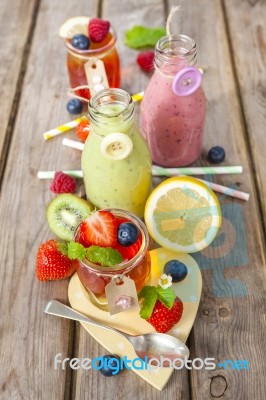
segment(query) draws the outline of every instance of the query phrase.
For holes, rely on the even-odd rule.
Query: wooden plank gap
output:
[[[75,370],[70,367],[68,363],[67,366],[65,383],[64,392],[64,400],[70,400],[74,398],[75,388]],[[76,338],[78,337],[77,332],[77,325],[80,324],[74,321],[71,321],[69,333],[68,350],[68,357],[71,359],[75,358],[76,353],[77,355],[76,348],[75,344],[76,342]]]
[[[242,97],[240,87],[240,83],[238,77],[236,63],[234,55],[233,57],[234,52],[232,44],[232,36],[230,31],[229,20],[229,16],[227,12],[224,0],[220,0],[221,2],[222,11],[224,20],[225,32],[228,39],[228,43],[233,74],[235,81],[236,94],[237,94],[242,122],[243,126],[243,136],[248,150],[250,161],[250,166],[254,179],[253,179],[257,199],[258,209],[262,226],[264,240],[266,241],[266,224],[264,220],[263,206],[261,197],[260,196],[259,184],[256,172],[256,164],[255,162],[250,139],[248,132],[247,120],[245,116],[245,111]]]
[[[98,0],[97,9],[97,17],[100,18],[102,17],[103,1],[104,0]]]
[[[25,75],[32,42],[38,13],[39,11],[41,0],[35,0],[35,4],[32,15],[32,19],[28,33],[26,43],[24,47],[22,59],[18,77],[17,81],[16,90],[13,101],[9,118],[4,141],[0,159],[0,192],[1,190],[2,184],[8,158],[9,150],[12,140],[14,127],[15,125],[17,113],[19,106],[23,84]]]

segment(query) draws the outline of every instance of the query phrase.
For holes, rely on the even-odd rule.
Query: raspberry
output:
[[[76,182],[74,178],[66,174],[61,171],[57,171],[54,176],[52,183],[51,181],[50,189],[53,193],[57,194],[64,193],[72,193],[75,191],[76,187]]]
[[[153,71],[154,52],[155,51],[146,51],[139,53],[137,57],[137,62],[141,69],[146,72],[150,72]]]
[[[99,43],[105,39],[109,31],[110,26],[110,22],[98,18],[94,18],[89,21],[88,29],[89,37],[91,41]]]

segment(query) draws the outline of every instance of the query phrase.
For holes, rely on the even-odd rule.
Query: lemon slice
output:
[[[144,216],[146,224],[150,234],[154,239],[158,243],[163,247],[173,250],[188,253],[198,252],[208,246],[214,239],[221,225],[222,220],[220,207],[218,199],[211,189],[197,179],[188,177],[173,177],[162,182],[150,195],[146,203]]]
[[[59,30],[59,36],[66,39],[67,38],[71,38],[76,34],[83,34],[87,36],[88,36],[88,24],[90,19],[89,17],[81,16],[77,16],[66,20],[61,26]]]

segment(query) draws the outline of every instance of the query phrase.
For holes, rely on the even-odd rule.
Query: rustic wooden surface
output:
[[[0,30],[3,46],[1,46],[0,83],[2,114],[2,123],[0,128],[1,174],[2,188],[0,202],[1,237],[0,250],[1,263],[0,388],[0,400],[21,399],[25,400],[84,399],[146,399],[205,400],[209,399],[264,400],[266,387],[264,373],[266,367],[265,314],[266,273],[265,252],[265,197],[266,191],[264,154],[266,150],[264,128],[266,124],[266,29],[265,25],[266,5],[265,0],[184,0],[179,25],[176,29],[195,38],[198,45],[199,63],[205,68],[204,83],[208,104],[204,150],[198,165],[207,165],[206,154],[211,145],[219,144],[225,147],[228,165],[243,165],[244,173],[240,176],[218,176],[215,181],[229,186],[234,184],[251,194],[250,202],[245,203],[227,198],[220,198],[224,213],[224,224],[216,245],[196,257],[202,268],[203,290],[200,307],[188,344],[191,350],[191,358],[215,357],[216,361],[244,359],[250,362],[250,371],[225,370],[218,367],[212,371],[176,371],[164,390],[159,392],[133,374],[125,372],[107,380],[95,371],[53,370],[53,358],[59,352],[63,357],[95,357],[106,352],[78,325],[66,320],[44,316],[43,309],[49,299],[56,298],[67,303],[67,282],[38,283],[34,276],[36,252],[40,243],[51,237],[45,219],[45,207],[51,198],[47,181],[37,181],[36,176],[37,170],[66,169],[80,169],[80,161],[78,152],[61,146],[62,136],[47,143],[43,141],[42,132],[70,119],[65,109],[68,81],[65,66],[65,49],[57,34],[58,28],[65,19],[75,15],[97,15],[111,20],[118,34],[118,48],[122,62],[122,87],[131,93],[144,89],[149,79],[135,64],[136,51],[125,48],[123,41],[124,30],[136,24],[154,26],[163,24],[174,0],[130,0],[123,2],[117,0],[56,2],[51,0],[13,1],[3,0],[0,5]]]

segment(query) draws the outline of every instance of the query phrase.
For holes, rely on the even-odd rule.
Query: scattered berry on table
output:
[[[209,162],[217,164],[223,162],[225,158],[225,151],[222,147],[218,146],[215,146],[211,148],[208,153],[208,157],[207,157]]]
[[[118,228],[118,241],[120,245],[125,246],[130,246],[134,244],[138,240],[139,234],[139,230],[135,224],[131,222],[124,222],[126,223],[121,223]]]
[[[76,34],[72,37],[71,42],[72,46],[79,50],[88,50],[90,46],[90,42],[88,38],[88,37],[83,34]]]
[[[89,37],[91,41],[98,43],[104,40],[106,37],[109,31],[110,27],[110,22],[108,21],[103,20],[99,18],[91,18],[89,22],[88,29]]]
[[[173,282],[179,282],[183,280],[184,280],[187,275],[187,268],[185,264],[177,260],[171,260],[167,262],[164,267],[164,273],[171,276]]]
[[[56,194],[67,193],[72,193],[75,191],[76,187],[76,182],[74,178],[68,175],[61,171],[56,171],[55,174],[50,186],[50,190],[54,193]]]
[[[86,247],[94,245],[105,247],[115,247],[117,243],[117,223],[116,219],[114,215],[108,211],[101,210],[93,213],[82,222],[80,226],[79,232],[79,236],[78,241]]]
[[[137,57],[137,62],[141,69],[146,72],[150,72],[153,71],[154,67],[153,65],[154,59],[154,51],[144,51],[140,53],[139,53]]]
[[[98,366],[100,366],[102,362],[102,368],[99,369],[100,373],[106,377],[114,376],[121,371],[120,363],[120,359],[117,357],[113,355],[106,355],[102,357],[102,361],[99,362]]]
[[[74,98],[72,99],[70,99],[67,104],[67,111],[71,114],[80,114],[82,112],[83,108],[83,104],[81,100]]]
[[[58,241],[54,239],[51,239],[41,244],[39,248],[37,253],[36,268],[36,276],[38,280],[42,281],[55,280],[59,280],[67,278],[71,276],[74,272],[78,264],[78,260],[70,260],[66,255],[66,244]]]
[[[90,130],[90,123],[88,119],[89,118],[84,118],[79,124],[76,128],[76,134],[81,141],[84,142],[85,142],[89,134]]]
[[[152,315],[147,320],[155,329],[157,332],[166,333],[181,319],[183,311],[183,304],[181,300],[177,297],[174,302],[174,306],[170,309],[165,306],[160,300],[157,300],[153,309]]]

